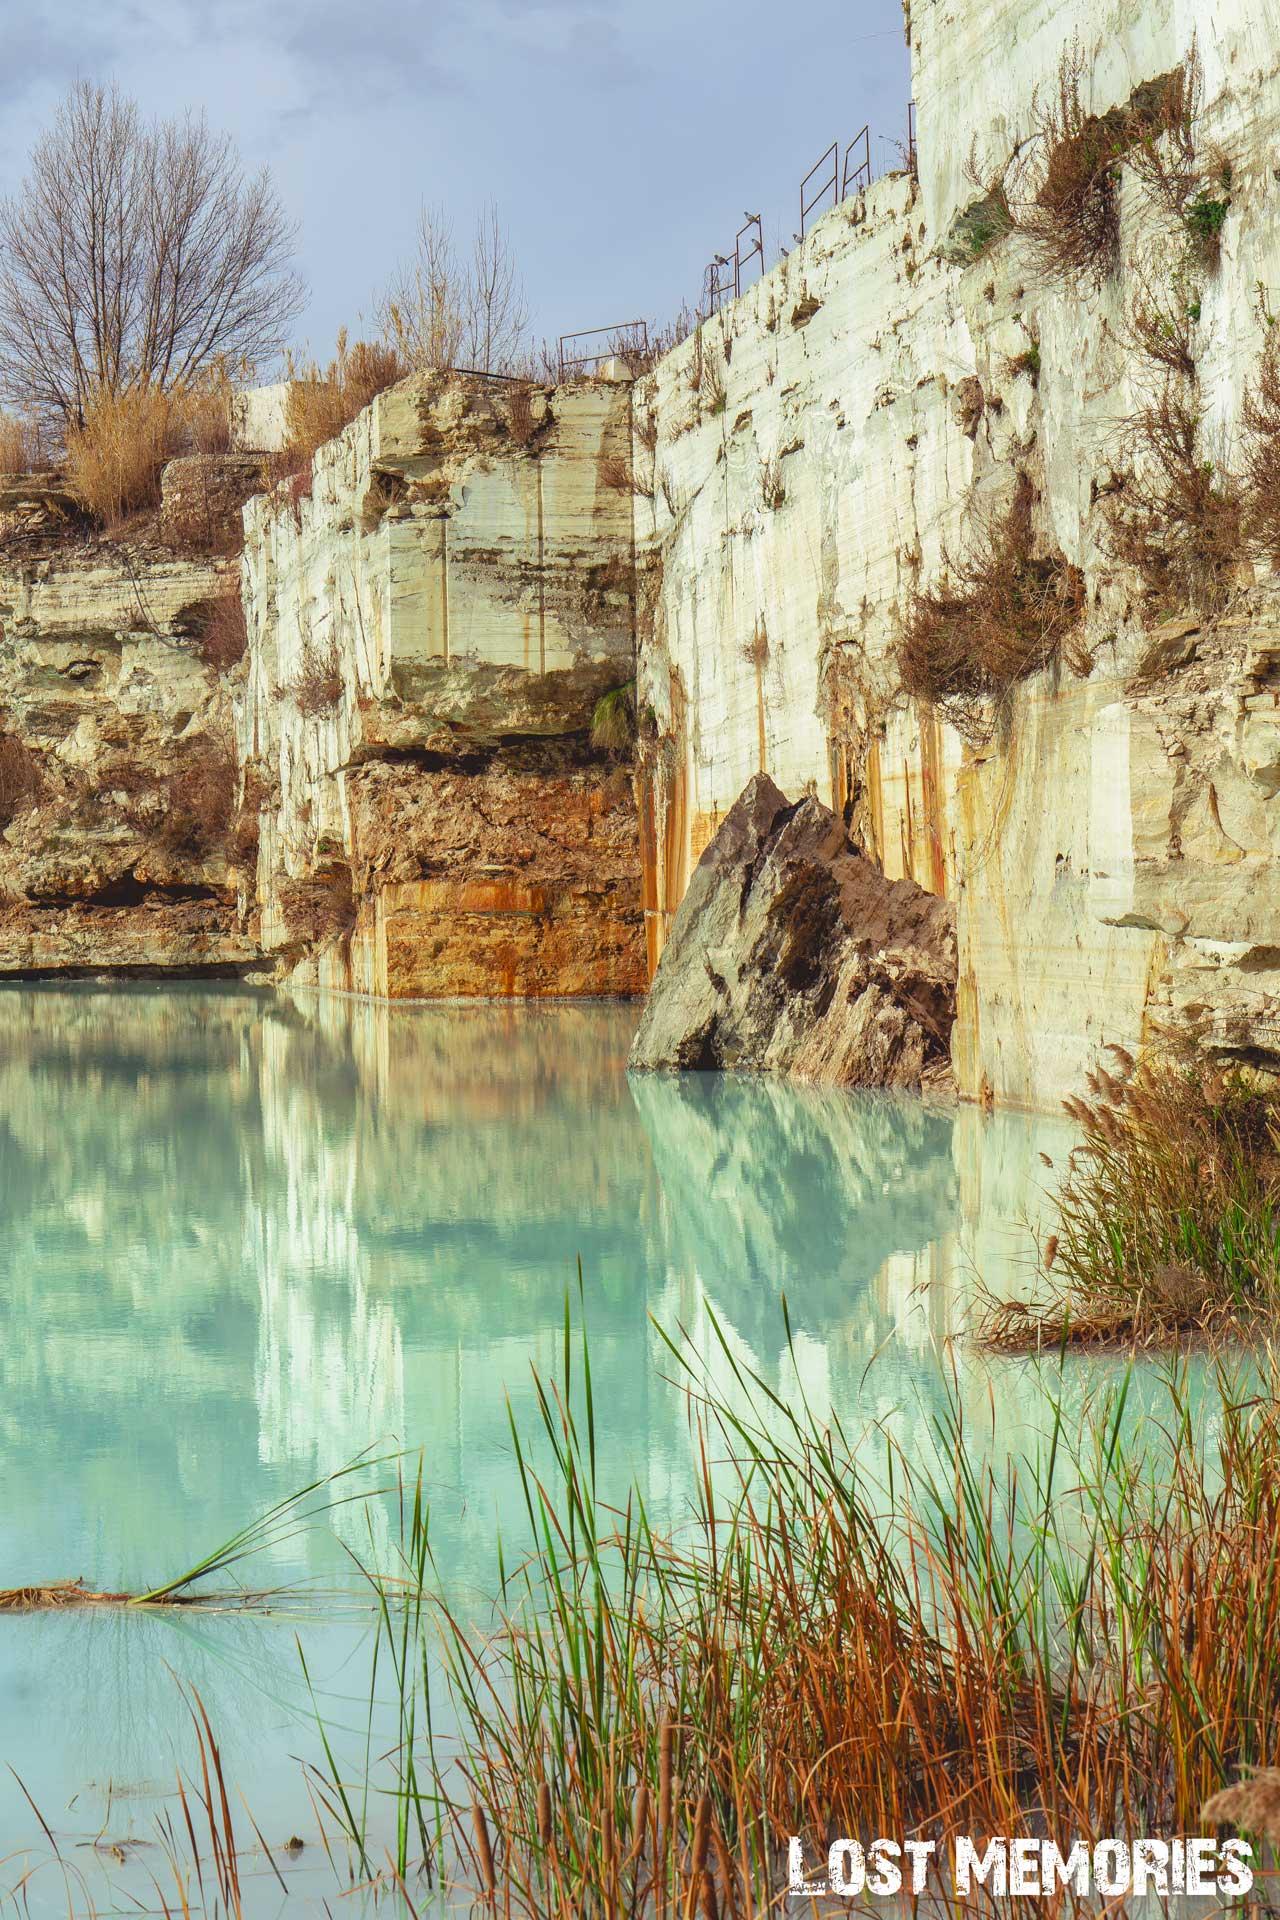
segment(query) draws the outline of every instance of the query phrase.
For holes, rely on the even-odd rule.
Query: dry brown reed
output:
[[[1201,1804],[1241,1769],[1277,1764],[1280,1696],[1280,1402],[1267,1383],[1221,1370],[1212,1422],[1198,1420],[1184,1370],[1161,1374],[1157,1439],[1134,1442],[1128,1376],[1090,1401],[1076,1428],[1050,1383],[1045,1444],[1013,1460],[985,1451],[954,1393],[936,1428],[936,1453],[847,1440],[838,1420],[819,1421],[800,1390],[777,1392],[743,1368],[713,1318],[722,1388],[682,1342],[671,1349],[691,1375],[701,1479],[692,1529],[674,1538],[651,1530],[638,1494],[615,1521],[596,1505],[591,1404],[537,1383],[553,1451],[548,1474],[535,1474],[517,1445],[533,1531],[530,1561],[503,1580],[506,1609],[495,1632],[473,1633],[447,1616],[445,1649],[462,1742],[456,1777],[437,1767],[431,1789],[447,1807],[460,1870],[511,1915],[576,1920],[584,1913],[761,1915],[774,1909],[788,1834],[806,1835],[811,1859],[835,1836],[927,1835],[943,1855],[958,1834],[1069,1834],[1088,1845],[1117,1833],[1191,1832]],[[474,1822],[479,1807],[492,1843],[478,1858]]]
[[[0,412],[0,475],[19,475],[36,470],[47,463],[45,440],[38,423],[25,416]]]
[[[287,470],[293,474],[310,462],[319,447],[337,436],[379,394],[410,371],[394,346],[378,342],[357,341],[349,346],[345,330],[339,333],[334,357],[324,369],[314,363],[289,370],[290,382],[286,403]]]
[[[91,514],[108,529],[117,530],[133,516],[159,506],[162,468],[169,459],[185,453],[226,451],[230,438],[230,383],[225,375],[212,375],[192,387],[140,387],[100,391],[87,402],[81,419],[66,428],[66,466],[71,487]]]

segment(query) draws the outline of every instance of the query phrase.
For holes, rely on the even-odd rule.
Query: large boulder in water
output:
[[[700,859],[673,923],[629,1059],[635,1068],[774,1070],[829,1084],[914,1088],[950,1085],[950,1035],[955,1012],[957,966],[954,906],[907,880],[892,881],[852,846],[839,819],[813,797],[792,804],[765,774],[752,779]]]

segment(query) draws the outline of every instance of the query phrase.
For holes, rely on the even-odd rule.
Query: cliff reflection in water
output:
[[[648,1316],[714,1350],[706,1300],[744,1360],[781,1382],[784,1341],[778,1297],[785,1289],[808,1387],[877,1418],[937,1375],[925,1351],[950,1329],[975,1260],[997,1281],[1029,1244],[1018,1217],[1038,1189],[1037,1146],[1061,1129],[896,1100],[713,1077],[625,1077],[633,1010],[604,1007],[390,1007],[220,988],[86,988],[0,992],[0,1313],[0,1440],[10,1495],[0,1527],[0,1584],[73,1571],[97,1583],[137,1582],[190,1558],[299,1483],[379,1440],[425,1446],[440,1565],[465,1583],[490,1581],[498,1507],[510,1531],[513,1490],[505,1392],[525,1425],[534,1420],[529,1365],[557,1366],[564,1296],[583,1260],[606,1480],[636,1474],[659,1506],[687,1482],[688,1428]],[[339,1564],[318,1535],[282,1548],[272,1579]]]

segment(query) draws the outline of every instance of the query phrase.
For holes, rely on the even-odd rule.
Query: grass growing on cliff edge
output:
[[[1275,1311],[1280,1302],[1280,1089],[1273,1080],[1242,1067],[1221,1068],[1178,1047],[1136,1064],[1124,1049],[1111,1048],[1116,1074],[1100,1068],[1089,1080],[1092,1097],[1063,1103],[1082,1133],[1058,1196],[1058,1226],[1046,1245],[1045,1264],[1057,1289],[1055,1298],[1038,1309],[1016,1302],[993,1310],[983,1334],[998,1345],[1097,1340],[1152,1341],[1184,1333],[1230,1329]]]

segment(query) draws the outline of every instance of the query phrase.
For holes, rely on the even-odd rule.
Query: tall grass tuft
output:
[[[1092,1399],[1075,1425],[1050,1385],[1048,1432],[1020,1459],[996,1458],[952,1394],[935,1424],[933,1451],[904,1452],[876,1430],[859,1443],[807,1405],[799,1374],[781,1394],[743,1366],[715,1321],[717,1381],[686,1342],[668,1342],[689,1394],[700,1475],[689,1525],[660,1532],[635,1487],[620,1508],[605,1506],[598,1482],[589,1343],[575,1349],[566,1313],[560,1382],[534,1377],[542,1432],[510,1435],[529,1534],[523,1559],[500,1550],[497,1619],[477,1627],[437,1600],[445,1682],[458,1728],[456,1747],[425,1737],[411,1788],[403,1755],[399,1788],[412,1802],[401,1834],[432,1823],[431,1864],[500,1913],[563,1920],[589,1915],[763,1914],[776,1903],[788,1835],[805,1834],[811,1858],[837,1834],[929,1836],[944,1850],[958,1834],[1064,1832],[1089,1841],[1122,1832],[1193,1831],[1200,1805],[1239,1770],[1276,1761],[1280,1744],[1280,1370],[1271,1362],[1257,1391],[1222,1367],[1213,1436],[1194,1411],[1186,1371],[1171,1365],[1161,1374],[1160,1453],[1130,1447],[1129,1377]],[[431,1725],[425,1663],[410,1660],[403,1622],[388,1607],[382,1628],[401,1690],[401,1724]],[[426,1510],[416,1502],[407,1559],[426,1569]]]
[[[1280,1304],[1280,1090],[1272,1079],[1244,1067],[1224,1068],[1174,1048],[1136,1064],[1123,1049],[1110,1049],[1116,1072],[1100,1069],[1089,1077],[1092,1097],[1063,1103],[1082,1133],[1059,1193],[1051,1267],[1058,1298],[1038,1310],[1015,1304],[997,1311],[986,1331],[996,1341],[1119,1339],[1153,1340],[1188,1331],[1206,1332],[1274,1312]]]

